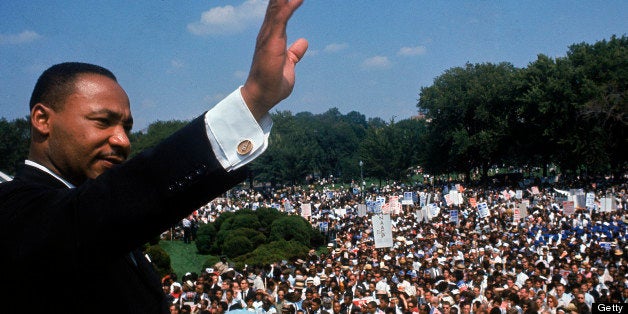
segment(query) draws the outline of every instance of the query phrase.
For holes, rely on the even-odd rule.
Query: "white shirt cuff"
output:
[[[241,95],[239,87],[205,114],[205,122],[207,135],[212,147],[212,149],[217,159],[225,170],[229,171],[237,169],[245,165],[256,158],[264,152],[268,145],[268,138],[273,124],[270,114],[266,114],[258,123],[253,116]]]

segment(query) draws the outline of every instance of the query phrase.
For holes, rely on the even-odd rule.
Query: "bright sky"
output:
[[[570,44],[585,42],[592,43],[628,32],[628,0],[585,1],[518,1],[320,0],[306,0],[290,21],[288,28],[289,42],[303,36],[310,41],[310,49],[298,66],[296,87],[292,95],[274,109],[296,113],[306,111],[318,114],[336,106],[343,115],[353,111],[388,121],[405,119],[415,115],[420,88],[429,85],[446,70],[466,63],[509,62],[518,67],[525,67],[541,53],[553,57],[564,57]],[[59,62],[78,61],[99,64],[113,71],[130,97],[137,131],[158,120],[189,120],[205,111],[244,82],[251,60],[255,38],[263,17],[266,1],[256,0],[136,0],[96,1],[2,0],[0,4],[0,116],[10,120],[27,116],[29,98],[38,76],[48,67]]]

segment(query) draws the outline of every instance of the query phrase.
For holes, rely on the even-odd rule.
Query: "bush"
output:
[[[204,235],[208,236],[213,239],[216,235],[217,231],[215,225],[216,224],[209,222],[211,223],[203,224],[205,223],[200,223],[198,228],[197,231],[197,236]]]
[[[257,267],[262,266],[267,266],[272,263],[281,260],[290,260],[296,258],[306,258],[309,248],[325,245],[325,236],[317,229],[313,228],[307,220],[300,216],[287,215],[273,208],[264,207],[256,210],[242,209],[236,212],[224,212],[212,223],[200,226],[197,235],[196,246],[199,254],[226,255],[233,259],[235,266],[241,269],[245,264]],[[212,267],[218,261],[218,257],[212,256],[204,263],[203,268]]]
[[[251,251],[254,247],[252,242],[244,236],[236,236],[230,237],[226,239],[222,246],[222,252],[229,257],[234,257],[239,256]]]
[[[288,241],[293,240],[297,241],[306,246],[310,247],[310,236],[312,227],[302,216],[287,216],[278,219],[273,222],[271,229],[270,240],[275,241],[284,240]]]
[[[317,247],[326,246],[327,243],[325,235],[318,229],[312,228],[311,227],[310,240],[309,246],[312,247]]]
[[[255,212],[261,225],[260,229],[267,237],[270,236],[270,232],[272,223],[276,220],[287,215],[281,212],[274,208],[266,207],[259,207]]]
[[[211,250],[213,245],[214,240],[212,242],[210,236],[206,235],[197,235],[197,237],[195,241],[195,244],[199,254],[211,254]]]
[[[207,224],[200,224],[196,234],[197,236],[195,242],[199,254],[211,254],[214,244],[216,237],[217,232],[213,223],[209,223]]]
[[[223,222],[224,222],[228,219],[236,215],[234,212],[232,212],[226,211],[228,212],[223,212],[219,215],[218,216],[214,222],[215,229],[217,230],[221,230]]]
[[[242,213],[238,212],[238,214],[223,221],[220,227],[220,231],[225,231],[238,229],[243,228],[248,228],[256,230],[260,228],[261,224],[258,219],[257,216],[251,213]]]
[[[245,264],[251,267],[264,267],[276,262],[283,260],[291,260],[297,258],[302,258],[306,256],[310,248],[297,241],[291,241],[279,240],[258,247],[253,251],[245,254],[235,259],[235,265],[238,269],[242,269]]]
[[[156,272],[162,277],[173,272],[173,270],[171,266],[171,262],[169,254],[162,248],[158,245],[152,245],[147,247],[144,253],[148,255],[155,268]]]

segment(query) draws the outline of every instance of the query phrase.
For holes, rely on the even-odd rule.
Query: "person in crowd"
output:
[[[184,218],[181,222],[182,227],[183,231],[183,239],[184,243],[188,244],[191,243],[192,239],[192,219],[193,221],[192,215],[188,215],[190,216]]]
[[[552,314],[556,314],[558,306],[558,302],[557,298],[553,295],[549,295],[548,293],[547,298],[547,310]]]

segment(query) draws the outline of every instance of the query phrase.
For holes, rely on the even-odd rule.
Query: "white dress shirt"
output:
[[[238,88],[205,114],[205,121],[208,138],[212,146],[213,151],[223,168],[228,171],[235,170],[253,160],[264,152],[268,145],[268,139],[272,125],[272,121],[270,114],[266,114],[258,123],[254,118],[248,107],[244,101],[239,88]],[[250,141],[252,149],[249,153],[245,154],[238,153],[238,146],[244,141]]]

